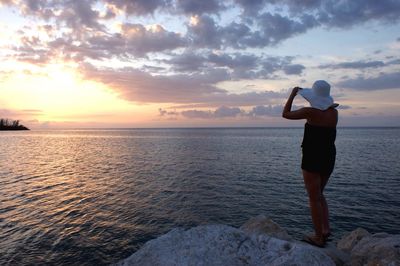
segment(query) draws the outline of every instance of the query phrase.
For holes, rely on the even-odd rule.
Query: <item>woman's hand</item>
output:
[[[294,87],[292,91],[292,92],[293,95],[297,95],[298,91],[302,89],[299,87]]]

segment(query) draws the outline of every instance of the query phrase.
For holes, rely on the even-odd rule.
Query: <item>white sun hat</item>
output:
[[[333,99],[330,95],[330,84],[324,80],[318,80],[316,81],[315,81],[311,89],[309,88],[305,88],[298,91],[298,93],[302,96],[310,103],[311,107],[322,110],[325,110],[332,106],[332,107],[336,107],[339,105],[334,103]]]

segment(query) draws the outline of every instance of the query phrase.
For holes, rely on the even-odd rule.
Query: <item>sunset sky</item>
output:
[[[396,0],[292,0],[87,0],[83,1],[73,0],[0,0],[0,118],[21,119],[23,124],[33,128],[131,127],[300,126],[304,121],[289,121],[281,118],[281,111],[291,88],[295,86],[308,87],[317,79],[326,79],[332,86],[331,94],[340,106],[340,126],[400,126],[400,1]],[[295,98],[295,108],[308,105],[303,99]]]

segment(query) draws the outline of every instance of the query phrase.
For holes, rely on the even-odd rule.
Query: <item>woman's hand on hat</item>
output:
[[[301,88],[299,87],[294,87],[292,91],[292,94],[296,95],[297,94],[300,89],[301,91]]]

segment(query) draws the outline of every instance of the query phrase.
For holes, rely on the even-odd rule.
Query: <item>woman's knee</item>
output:
[[[319,191],[308,191],[309,200],[312,202],[322,202],[323,198],[323,196],[321,192]]]

